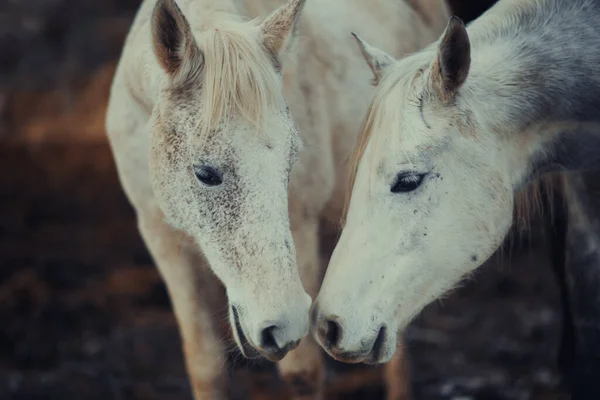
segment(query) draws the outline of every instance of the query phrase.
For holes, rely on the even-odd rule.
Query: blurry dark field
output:
[[[118,400],[191,399],[181,355],[179,337],[166,291],[138,234],[134,214],[120,188],[110,152],[104,136],[103,121],[109,85],[122,42],[139,0],[2,0],[0,10],[0,399],[113,399]],[[459,290],[440,303],[430,306],[407,331],[415,394],[417,399],[556,399],[559,392],[555,361],[558,345],[560,318],[557,289],[547,262],[545,238],[535,233],[516,243],[511,257],[495,258]],[[359,399],[383,398],[380,369],[369,367],[348,367],[330,363],[330,398]],[[232,367],[232,397],[264,399],[286,398],[270,363],[248,366],[236,355]],[[455,12],[466,20],[474,19],[491,1],[453,1]]]

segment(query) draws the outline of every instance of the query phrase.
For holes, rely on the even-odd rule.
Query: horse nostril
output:
[[[384,325],[379,328],[378,334],[374,342],[373,347],[371,353],[372,358],[375,360],[379,360],[383,347],[383,345],[386,339],[387,329],[385,325]]]
[[[280,349],[276,342],[274,335],[275,330],[279,328],[275,325],[272,325],[262,330],[261,335],[261,340],[260,345],[264,350],[275,352],[280,350]]]
[[[342,333],[342,329],[339,323],[332,319],[326,319],[322,323],[318,333],[322,341],[326,348],[330,349],[337,346],[341,338]]]
[[[341,334],[341,329],[340,324],[336,322],[328,319],[327,323],[328,329],[326,341],[331,345],[329,346],[335,345],[337,344],[340,338]]]

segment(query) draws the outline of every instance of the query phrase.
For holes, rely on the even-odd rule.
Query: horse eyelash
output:
[[[419,94],[418,94],[414,100],[410,101],[410,104],[415,107],[420,108],[423,102],[423,94],[421,93]]]
[[[420,180],[421,178],[421,176],[417,174],[413,175],[408,175],[401,177],[400,177],[399,181],[410,182],[416,182]]]
[[[420,104],[421,99],[419,98],[421,97],[418,97],[414,99],[409,101],[409,103],[410,105],[418,108]]]

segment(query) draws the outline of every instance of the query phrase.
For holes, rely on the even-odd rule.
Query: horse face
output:
[[[313,332],[325,349],[338,360],[350,362],[386,362],[394,355],[398,335],[416,314],[430,302],[441,296],[465,275],[486,261],[500,245],[512,222],[513,192],[512,181],[503,148],[494,135],[486,134],[476,111],[456,93],[466,78],[467,58],[462,58],[463,65],[445,64],[443,45],[434,62],[425,61],[422,54],[394,63],[374,52],[372,67],[377,76],[379,66],[389,63],[391,70],[383,74],[365,124],[365,131],[345,226],[332,258],[312,312]],[[451,44],[460,43],[461,30],[452,32]],[[444,81],[449,73],[452,81]]]
[[[191,45],[182,62],[173,62],[174,51],[163,51],[169,58],[163,61],[163,68],[171,75],[153,115],[150,169],[155,194],[169,223],[193,237],[200,246],[211,268],[226,288],[230,305],[230,319],[236,340],[244,355],[251,357],[258,353],[274,361],[282,358],[308,332],[308,312],[311,300],[304,290],[296,266],[295,250],[288,216],[288,187],[290,172],[302,144],[297,130],[282,95],[282,84],[270,51],[277,44],[265,29],[273,22],[268,19],[260,26],[235,26],[230,29],[206,33],[196,40],[186,28],[176,36],[189,41],[174,47],[181,49]],[[155,23],[184,24],[184,18],[173,5],[165,10],[155,10]],[[173,32],[183,28],[178,25],[157,29],[156,45],[160,61],[161,46],[173,46]],[[272,18],[292,18],[282,10]],[[156,14],[165,11],[171,16],[160,19]],[[168,71],[173,65],[190,70]],[[166,31],[171,37],[162,37]],[[280,29],[286,24],[275,25]]]
[[[302,337],[307,328],[310,300],[303,289],[296,269],[294,244],[289,225],[288,206],[288,184],[291,169],[301,144],[292,121],[284,108],[268,122],[273,126],[257,135],[247,123],[242,122],[225,124],[220,132],[201,140],[185,129],[179,134],[163,125],[153,137],[160,138],[153,146],[153,166],[154,190],[170,223],[196,239],[215,273],[225,285],[231,306],[235,332],[241,343],[250,342],[260,348],[261,330],[284,323],[296,331],[294,341]],[[287,343],[276,343],[283,349]],[[301,321],[296,328],[293,321]]]
[[[441,296],[465,275],[482,264],[500,245],[511,223],[513,199],[509,178],[494,161],[495,155],[475,139],[462,136],[452,127],[428,136],[424,130],[407,135],[397,132],[402,137],[393,144],[372,137],[359,165],[344,228],[333,254],[315,306],[316,320],[315,329],[323,345],[331,342],[329,351],[340,360],[347,360],[387,362],[394,353],[397,335],[428,303]],[[426,118],[433,130],[449,125],[446,119]],[[407,117],[406,124],[423,124],[417,114],[413,122]],[[328,331],[334,324],[338,333],[330,338]],[[380,347],[373,352],[376,342]]]

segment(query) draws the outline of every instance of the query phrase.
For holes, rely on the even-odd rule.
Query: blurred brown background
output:
[[[140,0],[0,0],[0,399],[191,399],[180,352],[179,339],[166,291],[139,237],[132,210],[121,191],[103,130],[105,105],[114,68],[123,39]],[[514,243],[512,256],[497,257],[443,303],[431,305],[408,330],[408,350],[412,359],[415,396],[420,399],[509,399],[552,398],[558,389],[555,361],[560,320],[556,287],[546,265],[544,237],[534,234]],[[383,398],[379,370],[371,367],[347,367],[331,363],[330,376],[332,398]],[[275,398],[283,393],[270,364],[247,365],[233,354],[232,371],[238,398],[247,391],[257,398]],[[468,22],[489,7],[493,0],[451,0],[454,12]]]

